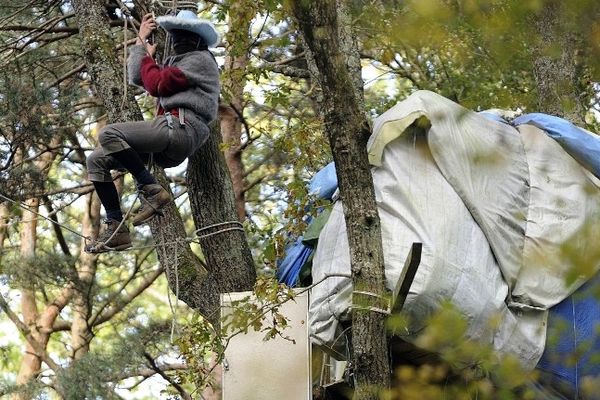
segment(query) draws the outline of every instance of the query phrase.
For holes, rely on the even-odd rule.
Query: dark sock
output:
[[[133,175],[139,187],[144,185],[157,183],[156,179],[154,178],[146,168],[139,154],[131,148],[130,148],[110,154],[115,158]]]
[[[120,206],[120,199],[116,187],[113,182],[100,182],[92,181],[93,184],[103,206],[105,210],[107,218],[119,221],[121,221],[123,218],[122,212]]]

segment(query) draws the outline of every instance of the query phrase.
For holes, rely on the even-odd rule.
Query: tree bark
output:
[[[90,293],[95,277],[98,256],[86,253],[82,244],[79,257],[80,263],[78,271],[78,279],[74,292],[72,304],[73,316],[71,327],[71,339],[72,359],[76,360],[80,359],[88,353],[92,334],[89,324],[90,315],[92,310],[90,302]],[[98,227],[100,219],[100,202],[98,198],[94,193],[87,194],[87,208],[83,218],[82,229],[82,235],[87,236],[92,236],[98,233]]]
[[[373,309],[387,310],[389,294],[385,286],[383,255],[380,223],[366,147],[371,130],[364,110],[360,72],[360,58],[350,30],[351,25],[343,1],[317,0],[308,2],[301,1],[293,2],[294,13],[317,68],[319,81],[322,91],[322,108],[327,133],[335,162],[347,228],[354,290],[352,320],[355,399],[377,399],[380,390],[390,386],[390,369],[388,355],[388,346],[385,328],[385,314]]]
[[[220,148],[221,138],[218,129],[213,128],[209,140],[189,159],[187,173],[190,201],[195,225],[198,229],[229,221],[233,223],[205,231],[210,233],[220,229],[241,228],[235,222],[239,221],[235,206],[235,199],[233,195],[232,183],[227,166]],[[216,318],[214,314],[219,308],[218,292],[225,292],[251,290],[256,279],[256,272],[250,249],[244,232],[239,230],[230,230],[200,240],[201,246],[206,257],[209,278],[204,287],[209,314]],[[208,286],[219,288],[217,292],[211,290],[207,293]]]
[[[242,155],[241,137],[244,106],[243,94],[246,82],[245,73],[249,60],[250,38],[249,34],[250,24],[255,15],[254,2],[246,0],[232,2],[229,11],[229,28],[226,36],[227,48],[227,54],[225,58],[222,88],[224,100],[232,109],[222,113],[220,122],[222,139],[225,146],[225,160],[230,172],[235,196],[235,204],[238,216],[241,222],[245,219],[245,190],[246,185]]]
[[[568,28],[564,12],[564,2],[556,0],[545,2],[541,11],[535,18],[534,25],[539,37],[533,53],[533,70],[538,92],[538,103],[539,111],[562,117],[578,125],[585,125],[585,115],[587,108],[583,100],[588,99],[582,86],[582,66],[579,61],[581,48],[581,40],[576,33]]]
[[[31,212],[23,210],[23,221],[20,237],[21,248],[20,249],[20,256],[23,261],[30,262],[35,258],[35,249],[37,241],[37,216]],[[37,321],[39,316],[34,289],[30,287],[22,288],[21,295],[21,311],[23,321],[31,332],[35,340],[39,342],[39,335],[37,329]],[[41,366],[41,359],[32,345],[27,343],[16,382],[18,386],[26,384],[40,373]],[[29,199],[25,203],[31,210],[36,211],[40,202],[36,199]],[[23,393],[18,393],[12,398],[18,400],[27,400],[28,395]],[[45,349],[45,344],[40,343]]]
[[[0,261],[2,260],[2,256],[4,247],[4,242],[8,235],[8,231],[9,211],[7,203],[2,202],[4,203],[0,203]]]
[[[124,83],[123,68],[115,54],[115,43],[107,17],[101,2],[94,0],[78,0],[73,2],[76,18],[83,44],[82,48],[86,69],[94,86],[97,97],[101,100],[106,112],[111,123],[139,120],[143,119],[141,112],[135,101],[132,91],[125,93],[126,89]]]

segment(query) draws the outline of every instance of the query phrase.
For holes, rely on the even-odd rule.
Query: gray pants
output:
[[[182,126],[176,117],[168,115],[159,117],[150,121],[131,122],[111,124],[102,129],[98,138],[100,146],[93,151],[87,158],[88,180],[102,182],[112,182],[110,171],[125,168],[110,154],[130,148],[135,149],[146,163],[150,153],[153,153],[153,159],[156,164],[164,168],[174,167],[180,164],[196,150],[194,136],[197,134],[192,126],[187,122]]]

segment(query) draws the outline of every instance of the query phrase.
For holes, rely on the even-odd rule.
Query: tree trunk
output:
[[[25,262],[31,262],[35,257],[35,249],[37,241],[37,216],[31,212],[23,210],[23,221],[20,237],[21,248],[20,249],[20,257]],[[34,338],[38,341],[39,337],[37,330],[37,321],[39,316],[34,289],[30,287],[22,288],[21,295],[21,311],[23,321],[30,330]],[[28,342],[21,362],[21,366],[16,381],[17,385],[23,385],[29,382],[39,374],[41,367],[41,359],[32,345]],[[29,199],[24,203],[32,210],[37,211],[39,204],[38,199]],[[16,393],[13,398],[20,400],[27,400],[28,395],[23,393]]]
[[[89,254],[84,251],[84,246],[81,246],[79,259],[80,263],[78,271],[78,281],[75,287],[72,304],[73,317],[71,327],[71,337],[72,359],[76,360],[80,359],[88,353],[90,340],[92,339],[92,334],[91,329],[88,323],[91,311],[90,294],[96,273],[97,259],[97,255]],[[82,235],[87,236],[92,236],[98,233],[98,227],[100,219],[100,202],[97,196],[93,192],[87,195],[87,209],[84,215],[82,225]]]
[[[95,0],[76,0],[73,4],[82,41],[82,49],[87,71],[94,86],[96,94],[103,104],[108,116],[108,120],[112,123],[139,120],[143,119],[141,112],[135,101],[132,91],[125,92],[126,88],[124,84],[123,67],[116,55],[115,44],[102,2]]]
[[[66,287],[56,299],[47,305],[43,312],[39,312],[34,288],[26,287],[21,290],[21,306],[23,323],[30,329],[32,337],[38,344],[40,349],[45,350],[48,344],[52,327],[60,312],[70,301],[72,292],[70,287]],[[24,222],[21,234],[21,258],[30,262],[34,259],[37,240],[37,215],[23,209]],[[28,341],[16,382],[18,386],[26,384],[38,376],[41,370],[42,359],[37,350]],[[39,207],[39,200],[30,198],[26,203],[33,211],[37,211]],[[25,392],[13,395],[12,399],[25,400],[30,399],[30,395]]]
[[[232,109],[222,113],[220,122],[222,138],[225,145],[225,160],[230,172],[235,196],[235,204],[238,216],[241,222],[245,219],[245,178],[241,144],[242,123],[244,107],[243,93],[246,82],[245,76],[246,68],[249,62],[248,55],[251,44],[249,35],[250,23],[256,13],[253,1],[233,1],[229,10],[229,28],[226,36],[227,48],[227,55],[225,59],[222,87],[223,97]]]
[[[224,157],[220,149],[221,138],[218,129],[212,129],[210,138],[189,160],[187,174],[190,200],[195,226],[199,228],[206,227],[225,222],[233,222],[204,232],[208,234],[220,229],[240,228],[232,187],[232,183]],[[210,275],[209,281],[222,292],[241,291],[251,289],[256,279],[256,272],[249,246],[243,231],[239,230],[230,230],[200,240],[201,246],[205,254]],[[212,290],[208,301],[209,307],[215,313],[218,309],[218,294]]]
[[[360,77],[360,58],[350,30],[350,22],[343,1],[319,0],[307,2],[293,2],[294,13],[318,71],[317,79],[322,89],[322,108],[329,140],[335,162],[347,228],[354,290],[352,321],[354,373],[356,387],[355,399],[377,399],[379,390],[389,387],[390,371],[384,313],[378,312],[373,309],[387,310],[389,294],[385,286],[383,255],[380,224],[366,147],[371,131],[364,109],[362,94],[362,81]]]
[[[9,211],[7,203],[3,202],[0,205],[0,260],[1,262],[4,246],[4,242],[8,235],[8,231]]]
[[[534,49],[533,60],[533,69],[538,91],[538,103],[539,111],[565,118],[578,125],[585,125],[585,114],[588,107],[583,103],[587,96],[581,96],[584,91],[582,84],[582,70],[579,60],[579,56],[581,40],[567,25],[562,0],[546,1],[539,15],[537,15],[534,24],[539,37]]]
[[[38,309],[38,304],[34,287],[28,286],[21,289],[21,308],[23,321],[30,331],[33,338],[39,345],[40,349],[45,350],[48,343],[52,326],[58,315],[70,300],[71,293],[69,288],[65,288],[59,296],[40,313]],[[34,262],[37,243],[37,234],[38,216],[33,212],[38,212],[40,202],[38,198],[28,199],[25,203],[32,212],[23,209],[23,221],[20,239],[20,257],[25,262]],[[42,357],[28,341],[16,382],[18,386],[28,383],[41,372]],[[56,152],[46,152],[35,163],[35,168],[45,176],[56,155]],[[56,137],[49,143],[49,148],[58,148],[60,138]],[[20,400],[29,398],[28,393],[17,393],[12,397]]]

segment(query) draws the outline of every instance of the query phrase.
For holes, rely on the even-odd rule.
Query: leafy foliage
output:
[[[65,399],[97,398],[110,399],[116,399],[121,398],[114,393],[114,386],[111,382],[117,382],[129,376],[135,377],[138,369],[146,366],[144,354],[157,352],[165,353],[165,344],[168,338],[169,327],[168,323],[157,323],[146,327],[130,328],[127,333],[117,336],[117,340],[110,349],[99,349],[74,362],[70,367],[61,371],[57,378],[60,392]]]

